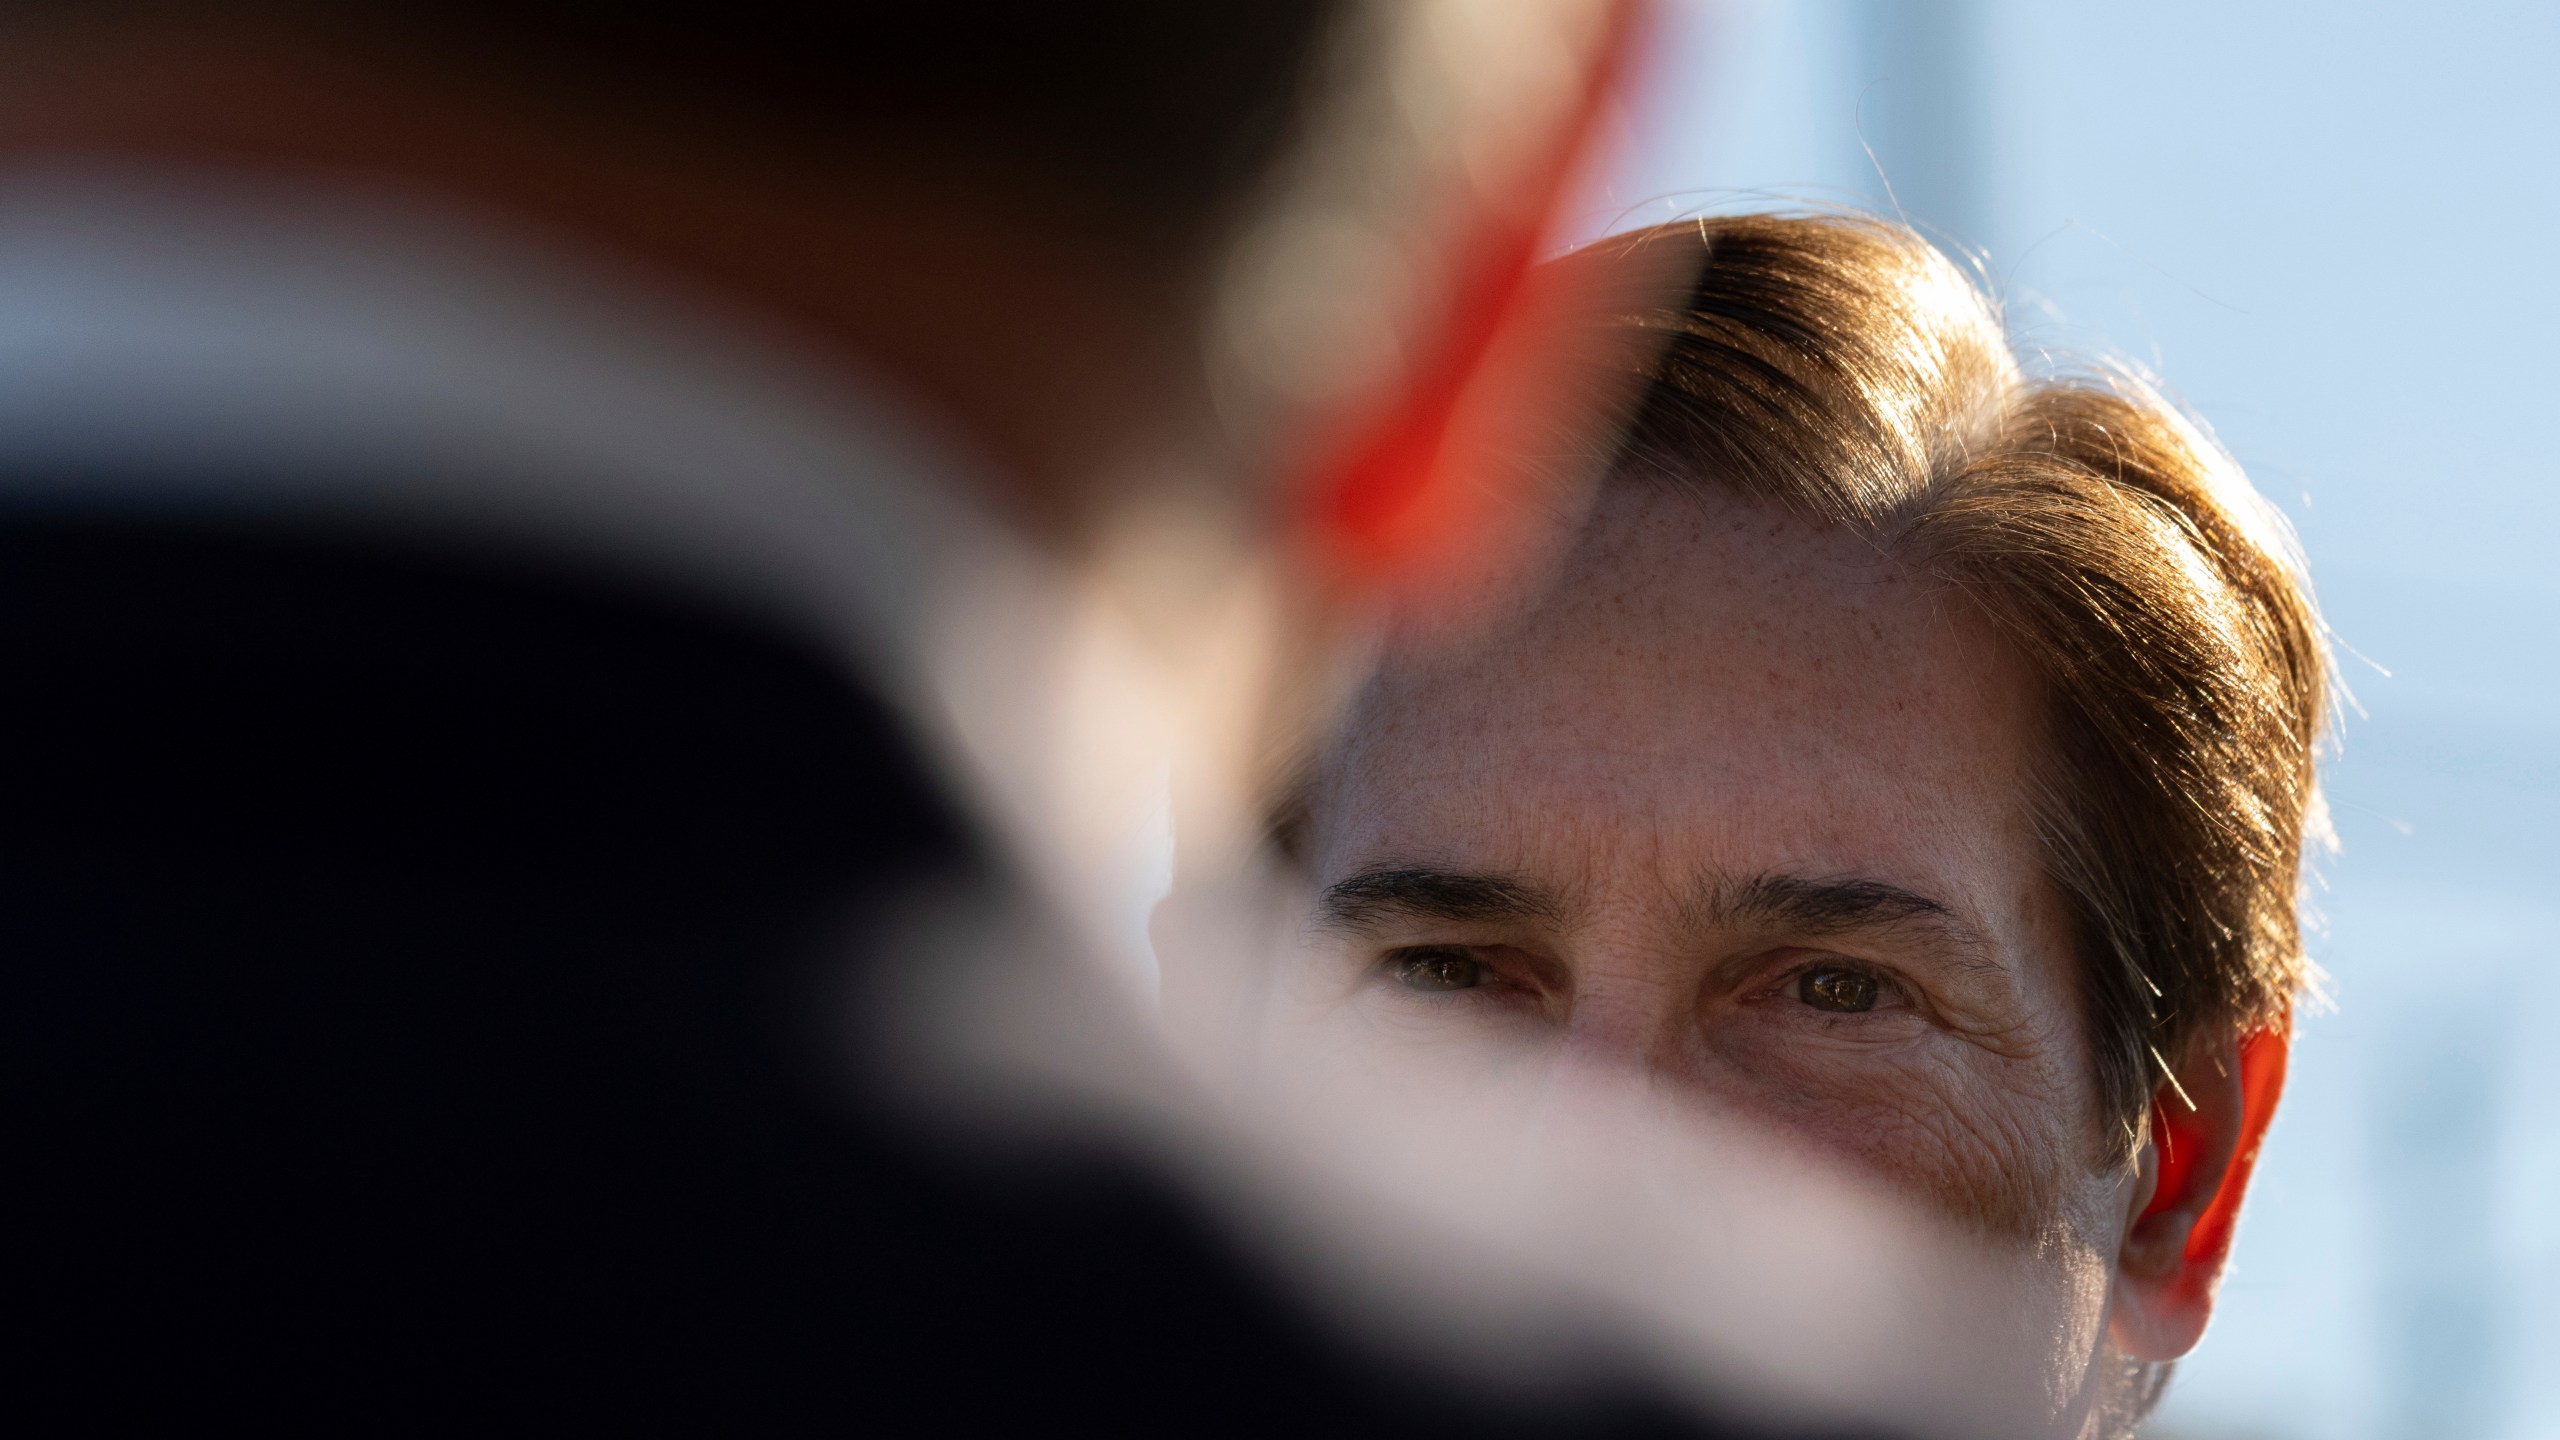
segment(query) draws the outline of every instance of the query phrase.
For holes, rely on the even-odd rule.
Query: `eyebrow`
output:
[[[1711,884],[1698,917],[1708,925],[1747,925],[1792,932],[1807,938],[1908,925],[1929,936],[1953,958],[1974,966],[1997,967],[1991,958],[1994,948],[1984,935],[1949,905],[1925,895],[1885,882],[1859,877],[1815,878],[1783,873],[1767,873],[1744,880]]]
[[[1744,925],[1790,930],[1811,937],[1918,922],[1958,950],[1977,954],[1989,947],[1979,934],[1945,903],[1903,887],[1867,878],[1817,878],[1785,873],[1766,873],[1745,879],[1712,883],[1694,914],[1702,929]],[[1457,872],[1416,865],[1389,865],[1365,869],[1327,887],[1319,897],[1315,921],[1324,927],[1358,932],[1401,919],[1471,922],[1562,921],[1567,909],[1557,897],[1528,883],[1496,874]]]
[[[1920,918],[1955,924],[1955,913],[1940,901],[1888,883],[1864,878],[1816,879],[1792,874],[1766,873],[1745,880],[1714,885],[1706,909],[1712,918],[1728,923],[1740,922],[1779,926],[1818,933],[1885,925]]]
[[[1372,927],[1391,919],[1422,919],[1461,922],[1558,920],[1564,911],[1557,899],[1529,885],[1502,876],[1448,871],[1418,866],[1386,866],[1362,870],[1325,888],[1318,902],[1318,920],[1329,927],[1357,930]]]

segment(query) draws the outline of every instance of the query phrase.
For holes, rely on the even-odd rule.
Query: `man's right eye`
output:
[[[1392,953],[1391,965],[1398,982],[1411,989],[1429,992],[1458,991],[1482,986],[1493,978],[1490,968],[1463,948],[1452,946],[1414,947]]]

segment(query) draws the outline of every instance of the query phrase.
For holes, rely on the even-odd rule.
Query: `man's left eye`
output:
[[[1433,946],[1398,951],[1392,958],[1394,973],[1400,983],[1413,990],[1437,992],[1470,989],[1487,984],[1492,977],[1490,968],[1460,947]]]
[[[1879,986],[1875,977],[1864,972],[1840,967],[1825,967],[1804,971],[1797,983],[1798,998],[1808,1006],[1831,1013],[1860,1013],[1874,1009],[1879,995]]]

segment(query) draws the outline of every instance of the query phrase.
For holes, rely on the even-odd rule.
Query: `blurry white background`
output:
[[[2323,867],[2314,950],[2334,978],[2335,1010],[2309,1017],[2214,1330],[2181,1373],[2152,1433],[2193,1439],[2560,1437],[2560,1051],[2547,1016],[2560,970],[2560,847],[2551,834],[2560,779],[2560,272],[2560,166],[2560,10],[2539,5],[2002,0],[1674,0],[1625,162],[1587,218],[1593,232],[1759,199],[1895,206],[1947,243],[1976,251],[2022,343],[2123,354],[2151,367],[2216,430],[2301,532],[2358,701],[2327,777],[2344,851]]]

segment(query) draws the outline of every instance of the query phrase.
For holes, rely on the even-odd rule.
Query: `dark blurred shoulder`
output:
[[[1033,1159],[992,1159],[947,1146],[864,1090],[858,979],[909,894],[1019,896],[886,695],[845,655],[755,609],[594,558],[427,533],[243,517],[61,508],[0,512],[0,1020],[27,1203],[7,1267],[41,1392],[99,1418],[433,1426],[493,1415],[767,1429],[825,1424],[900,1433],[1091,1424],[1158,1434],[1720,1435],[1641,1387],[1507,1397],[1348,1337],[1238,1247],[1218,1218],[1135,1156],[1065,1137]]]

